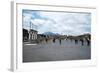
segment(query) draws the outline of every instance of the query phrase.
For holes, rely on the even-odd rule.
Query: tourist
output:
[[[80,40],[83,47],[84,43],[83,39],[80,39]]]
[[[53,43],[55,43],[55,37],[53,40]]]
[[[76,38],[75,40],[75,44],[78,44],[78,40]]]
[[[59,39],[59,42],[61,46],[61,39]]]

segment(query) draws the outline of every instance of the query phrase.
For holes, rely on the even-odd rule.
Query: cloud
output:
[[[36,26],[32,29],[37,28],[35,29],[39,32],[37,33],[42,33],[47,32],[47,31],[61,34],[70,35],[77,35],[87,33],[91,33],[91,14],[89,13],[77,13],[61,12],[54,12],[40,11],[28,10],[24,10],[23,13],[23,26],[24,24],[23,28],[25,28],[29,29],[30,22],[32,22],[33,26]]]

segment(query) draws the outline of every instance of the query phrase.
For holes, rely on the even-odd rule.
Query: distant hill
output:
[[[59,35],[61,34],[50,32],[45,32],[42,34],[47,35]]]

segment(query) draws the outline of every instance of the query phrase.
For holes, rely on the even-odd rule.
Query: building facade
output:
[[[36,40],[37,38],[37,36],[38,32],[36,30],[30,29],[29,32],[29,40]]]
[[[23,42],[28,41],[29,37],[29,34],[27,29],[23,29],[23,41],[25,41]]]

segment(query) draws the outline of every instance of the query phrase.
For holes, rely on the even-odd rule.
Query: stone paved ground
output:
[[[91,47],[86,45],[86,41],[85,43],[82,47],[81,42],[77,42],[79,43],[77,44],[76,45],[74,41],[71,42],[70,40],[62,40],[61,44],[60,45],[59,40],[56,40],[54,44],[52,41],[47,42],[49,43],[34,44],[25,44],[24,42],[23,47],[23,62],[37,62],[41,61],[39,62],[44,61],[53,61],[68,60],[77,60],[90,59],[91,57]]]

